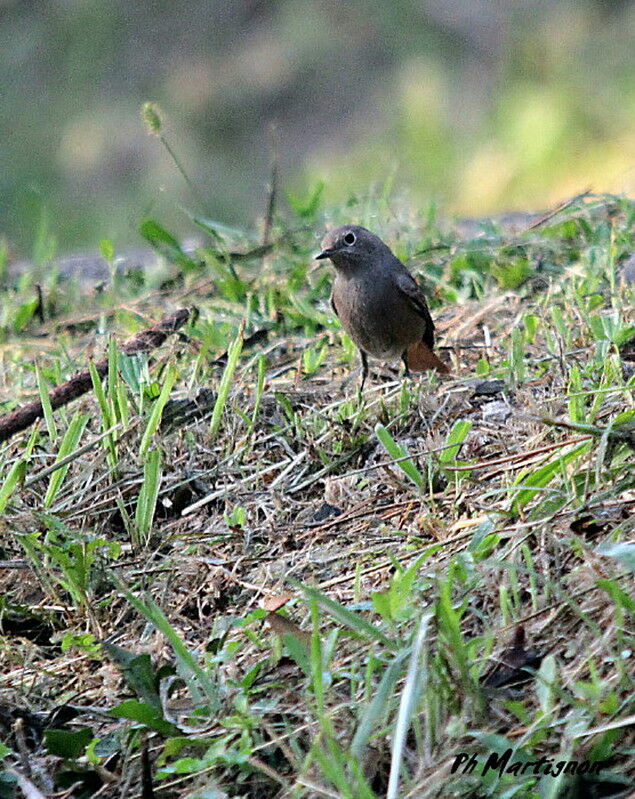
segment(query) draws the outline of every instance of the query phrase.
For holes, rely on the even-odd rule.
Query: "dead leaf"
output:
[[[269,612],[273,612],[279,609],[285,605],[292,599],[294,598],[294,595],[288,594],[281,594],[279,595],[270,595],[263,598],[260,603],[261,607]]]

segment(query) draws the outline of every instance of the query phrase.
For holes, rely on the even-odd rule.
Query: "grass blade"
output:
[[[142,458],[145,457],[150,447],[151,441],[159,426],[164,408],[177,377],[176,369],[172,364],[166,374],[164,383],[159,396],[153,405],[148,422],[140,443],[139,453]]]
[[[391,765],[386,799],[399,799],[399,781],[402,761],[406,740],[412,717],[416,707],[422,681],[420,671],[420,657],[427,633],[428,627],[432,614],[426,612],[421,619],[413,647],[411,652],[405,684],[401,696],[400,705],[394,732],[391,754]]]
[[[78,413],[73,418],[63,438],[57,454],[56,462],[66,458],[77,450],[77,446],[83,432],[88,421],[88,415]],[[44,500],[44,508],[50,508],[63,482],[70,467],[70,462],[64,466],[57,470],[52,474]]]
[[[20,459],[14,463],[9,472],[0,489],[0,514],[4,513],[10,499],[14,491],[19,484],[24,481],[26,473],[26,460]]]
[[[223,411],[226,403],[234,373],[242,350],[242,325],[241,330],[228,349],[227,363],[221,380],[216,401],[214,407],[210,424],[209,433],[213,440],[219,432]]]
[[[408,450],[394,440],[390,433],[385,426],[381,424],[377,424],[375,428],[375,432],[378,438],[391,457],[396,460],[399,459],[398,465],[408,478],[419,488],[423,488],[425,482],[422,474],[416,466],[413,460],[408,457]]]
[[[44,377],[38,364],[36,364],[36,375],[40,399],[42,406],[45,421],[49,437],[53,443],[58,439],[58,432],[50,400],[48,388]]]
[[[362,637],[377,641],[392,650],[397,649],[399,644],[384,635],[382,631],[364,618],[334,601],[318,590],[301,584],[289,577],[290,583],[304,592],[309,598],[314,600],[340,622]]]
[[[136,508],[135,519],[136,527],[135,544],[138,548],[144,546],[148,541],[156,508],[161,476],[161,452],[158,448],[148,453],[144,466],[144,479],[139,494]]]

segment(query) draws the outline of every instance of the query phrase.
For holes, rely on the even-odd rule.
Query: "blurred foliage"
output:
[[[591,185],[597,191],[627,192],[632,189],[635,148],[632,120],[635,109],[635,3],[630,0],[560,0],[556,2],[492,0],[351,0],[344,5],[334,0],[189,0],[187,4],[155,0],[110,0],[61,0],[37,3],[6,0],[0,3],[0,67],[4,77],[0,121],[0,232],[18,254],[29,255],[44,217],[62,252],[78,245],[97,249],[100,238],[112,238],[116,248],[135,241],[140,220],[151,212],[181,236],[190,228],[179,204],[215,219],[242,224],[265,212],[270,153],[270,126],[277,123],[282,187],[297,197],[322,180],[327,203],[339,203],[373,183],[387,191],[406,191],[423,204],[435,199],[458,213],[481,214],[512,207],[539,208]],[[204,209],[157,139],[147,135],[138,112],[146,100],[156,100],[166,113],[163,131],[206,201]]]

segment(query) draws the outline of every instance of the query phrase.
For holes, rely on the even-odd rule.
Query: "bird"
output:
[[[321,252],[315,256],[315,260],[330,259],[336,271],[331,297],[332,309],[358,348],[361,356],[362,370],[361,391],[368,375],[368,355],[387,362],[402,359],[406,373],[433,370],[446,374],[451,370],[434,352],[434,326],[424,294],[409,270],[393,253],[380,237],[360,225],[343,225],[328,232],[321,242]]]

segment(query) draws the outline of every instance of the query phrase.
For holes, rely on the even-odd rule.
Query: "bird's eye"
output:
[[[354,233],[350,231],[345,234],[345,235],[343,239],[344,243],[349,246],[353,245],[356,241],[356,237]]]

